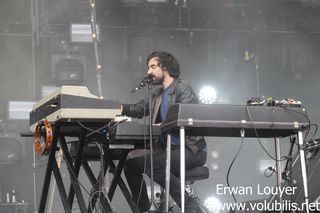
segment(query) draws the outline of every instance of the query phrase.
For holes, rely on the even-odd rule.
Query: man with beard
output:
[[[169,108],[172,104],[179,103],[198,103],[198,99],[191,86],[179,78],[180,72],[179,62],[170,53],[157,51],[150,54],[147,59],[148,75],[151,76],[153,85],[161,85],[153,94],[152,99],[152,121],[154,125],[160,125],[165,119]],[[142,174],[145,173],[150,177],[150,151],[143,155],[135,150],[129,154],[124,170],[126,178],[134,200],[139,208],[142,212],[149,210],[150,204],[147,193],[146,185]],[[171,138],[172,147],[171,152],[170,194],[177,204],[181,207],[180,177],[179,179],[180,167],[180,140],[178,134],[173,134]],[[206,147],[206,143],[203,137],[190,137],[186,137],[185,162],[185,166],[186,170],[196,167],[204,165],[207,157]],[[160,186],[165,187],[166,148],[166,137],[164,134],[161,139],[156,142],[153,157],[154,181],[158,183]],[[122,104],[122,115],[126,115],[132,117],[141,118],[149,113],[147,101],[143,100],[135,104]],[[201,212],[195,201],[186,195],[185,202],[186,200],[185,213],[197,213]]]

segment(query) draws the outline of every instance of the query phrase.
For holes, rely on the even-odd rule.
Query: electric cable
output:
[[[228,187],[231,188],[230,186],[229,177],[231,169],[241,150],[243,146],[244,142],[244,138],[242,136],[241,139],[241,143],[239,148],[236,154],[231,162],[229,167],[227,171],[227,174],[226,179]],[[232,190],[231,194],[235,202],[236,204],[237,202],[236,198],[233,192]]]

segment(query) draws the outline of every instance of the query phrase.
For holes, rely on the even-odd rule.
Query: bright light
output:
[[[209,86],[206,86],[202,88],[199,93],[199,98],[201,103],[206,104],[212,104],[216,101],[217,97],[217,93],[215,89],[214,88]]]
[[[59,88],[55,86],[51,86],[47,85],[49,86],[42,86],[41,90],[42,92],[42,98],[46,97],[47,96]]]
[[[208,210],[212,213],[220,213],[221,207],[222,209],[222,205],[221,203],[217,198],[213,197],[210,197],[205,200],[204,204]]]
[[[211,164],[211,168],[214,170],[218,170],[219,168],[219,167],[218,163],[215,162]]]
[[[71,30],[71,41],[74,42],[91,42],[93,41],[93,37],[97,37],[98,41],[100,41],[100,27],[101,26],[97,25],[96,26],[97,35],[96,35],[92,33],[92,29],[90,24],[77,24],[71,23],[70,32]]]
[[[216,159],[219,158],[219,151],[215,150],[214,149],[211,153],[212,158]]]
[[[9,101],[8,106],[9,104],[9,107],[8,112],[9,110],[8,117],[9,119],[18,120],[16,119],[21,120],[19,119],[24,120],[29,119],[29,114],[32,109],[32,107],[35,103],[36,102],[18,101]]]
[[[260,159],[259,162],[259,172],[262,173],[263,173],[270,167],[272,168],[274,165],[274,161],[270,159],[271,160],[267,159]]]

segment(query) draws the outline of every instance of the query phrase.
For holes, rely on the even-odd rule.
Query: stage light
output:
[[[219,168],[219,166],[217,162],[213,162],[211,165],[212,170],[218,170]]]
[[[199,94],[199,98],[201,103],[206,104],[212,104],[216,101],[217,97],[217,93],[215,89],[212,87],[208,86],[204,86],[200,91]]]
[[[41,97],[43,98],[47,96],[53,92],[58,89],[58,87],[50,85],[45,85],[41,87]]]
[[[211,153],[212,158],[217,159],[218,159],[220,154],[219,151],[215,150],[214,149]]]
[[[205,200],[204,204],[208,210],[212,213],[220,213],[222,208],[222,204],[221,203],[217,198],[213,197],[210,197]]]
[[[250,59],[250,55],[249,51],[246,50],[244,53],[243,61],[244,60],[245,61],[249,61]]]
[[[8,114],[8,119],[13,120],[25,120],[29,119],[29,114],[32,109],[32,106],[36,103],[34,102],[16,101],[9,101],[8,105],[8,109],[9,113]]]
[[[98,41],[100,41],[100,29],[99,25],[96,25],[97,35],[93,34],[92,33],[91,25],[89,24],[73,24],[72,22],[70,29],[71,38],[71,42],[89,43],[93,41],[93,39],[97,38]]]

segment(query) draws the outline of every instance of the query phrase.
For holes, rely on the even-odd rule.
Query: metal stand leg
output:
[[[52,211],[54,200],[56,184],[56,182],[54,178],[53,179],[50,186],[50,193],[51,191],[50,195],[48,207],[48,213],[52,213]],[[56,157],[57,161],[58,168],[60,169],[61,165],[62,158],[63,154],[62,150],[60,149],[57,153]]]
[[[306,169],[305,154],[303,144],[303,135],[301,131],[299,131],[298,134],[299,152],[300,158],[301,168],[303,183],[304,190],[305,202],[306,212],[309,213],[309,202],[308,193],[307,176]]]
[[[61,183],[62,185],[62,181],[56,179],[62,177],[57,175],[59,175],[59,171],[56,169],[55,171],[55,165],[57,165],[55,156],[57,148],[58,138],[59,133],[60,135],[60,128],[61,127],[57,126],[55,128],[55,132],[53,136],[53,140],[50,151],[46,170],[45,179],[43,185],[41,197],[39,206],[38,211],[40,213],[44,213],[46,208],[46,204],[51,178],[52,171],[54,173],[56,180],[57,185],[59,188]],[[67,201],[66,195],[65,197],[61,197],[64,208],[66,212],[70,212],[71,213],[71,207]],[[65,194],[64,192],[60,191],[61,187],[60,189],[58,188],[59,189],[59,193],[61,193]]]
[[[169,210],[169,199],[170,181],[170,172],[171,152],[171,136],[169,133],[167,136],[167,148],[166,165],[166,171],[165,188],[165,212],[168,212]]]
[[[37,212],[37,197],[36,182],[36,165],[35,152],[35,148],[33,144],[33,193],[34,197],[33,195],[34,203],[34,212]]]
[[[279,137],[278,137],[276,138],[275,139],[275,145],[276,161],[276,165],[277,169],[276,167],[277,173],[277,186],[280,190],[282,187],[282,167],[280,159],[281,160],[280,144]],[[282,197],[280,193],[279,196],[279,202],[282,203]],[[280,212],[282,213],[282,209],[280,209]]]
[[[180,130],[180,170],[181,188],[181,212],[184,213],[185,209],[185,173],[185,131],[184,127],[181,127]]]

